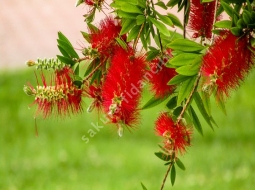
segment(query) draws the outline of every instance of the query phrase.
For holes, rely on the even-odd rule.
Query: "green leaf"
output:
[[[180,84],[180,83],[185,81],[189,79],[191,77],[187,76],[181,75],[177,75],[175,76],[166,84],[171,85],[176,85]]]
[[[188,65],[192,64],[193,60],[198,56],[198,54],[190,53],[182,53],[180,54],[179,54],[175,56],[171,59],[170,60],[167,64],[167,67],[170,63],[170,65],[177,66],[181,66]]]
[[[153,96],[142,108],[143,109],[147,109],[155,106],[161,103],[167,99],[168,97],[161,98],[157,98]]]
[[[169,36],[170,38],[170,34],[169,31],[166,26],[157,20],[149,16],[148,18],[156,27],[159,31],[160,32],[166,36]]]
[[[242,29],[246,27],[246,24],[245,24],[243,19],[241,18],[237,21],[236,26],[241,29]]]
[[[213,2],[215,0],[202,0],[202,3],[206,3]]]
[[[62,32],[58,32],[58,39],[65,42],[66,43],[70,46],[72,47],[72,45],[68,39]]]
[[[142,8],[146,8],[146,0],[138,0],[137,3],[138,1],[138,6]]]
[[[127,40],[127,42],[133,41],[132,40],[137,38],[139,32],[141,27],[140,25],[133,27],[128,35]]]
[[[121,10],[118,10],[116,11],[118,16],[121,18],[136,19],[137,15],[137,14],[125,12]]]
[[[210,114],[211,116],[211,109],[210,98],[210,94],[207,93],[203,91],[201,93],[201,98],[203,102],[205,109],[209,116]]]
[[[217,22],[213,25],[217,28],[229,28],[227,29],[231,28],[232,24],[232,21],[228,20],[224,20]]]
[[[192,76],[197,75],[200,69],[200,67],[202,59],[202,55],[198,55],[193,61],[190,65],[184,66],[182,66],[176,69],[176,72],[182,75],[188,76]]]
[[[154,11],[157,15],[160,21],[161,21],[167,25],[173,27],[174,26],[172,20],[166,15],[162,15],[156,11]]]
[[[205,120],[212,129],[213,129],[213,126],[211,122],[211,116],[207,113],[205,108],[203,104],[203,102],[198,92],[195,92],[193,96],[193,97],[200,112]]]
[[[223,95],[216,95],[216,91],[215,94],[214,94],[216,98],[217,101],[216,102],[219,107],[223,112],[226,116],[227,114],[227,112],[225,107]]]
[[[89,34],[85,32],[81,31],[82,35],[87,42],[90,43],[91,41],[90,34]]]
[[[205,47],[193,41],[186,39],[177,39],[171,42],[171,43],[167,45],[167,47],[177,51],[188,52],[198,52],[204,49]]]
[[[234,13],[234,10],[230,5],[223,1],[221,1],[221,5],[227,14],[232,18]]]
[[[176,171],[175,166],[173,163],[171,170],[170,178],[172,186],[174,185],[176,177]]]
[[[63,47],[62,49],[62,47],[58,45],[59,46],[57,46],[59,50],[64,57],[69,57],[69,55],[64,49]]]
[[[178,96],[177,105],[181,105],[181,103],[184,99],[188,97],[191,92],[192,88],[193,89],[195,81],[197,77],[195,76],[196,77],[191,77],[182,83],[182,84],[179,91]]]
[[[173,14],[169,13],[167,13],[167,15],[171,20],[175,26],[180,27],[178,28],[183,29],[184,28],[181,22],[178,17]]]
[[[95,31],[96,32],[100,30],[96,27],[96,26],[91,23],[87,23],[87,25],[90,31]]]
[[[243,32],[242,29],[241,29],[237,27],[232,27],[230,30],[232,34],[236,36],[240,36]]]
[[[172,97],[169,101],[168,101],[166,105],[168,109],[174,109],[177,105],[177,96]]]
[[[156,5],[164,9],[165,10],[167,10],[167,7],[164,2],[160,1],[159,1],[154,5]]]
[[[143,24],[146,20],[145,16],[143,15],[138,15],[136,18],[136,24],[139,25]]]
[[[120,35],[126,34],[128,32],[136,25],[136,20],[132,19],[125,19],[123,23],[122,28],[120,32]]]
[[[152,60],[158,56],[160,52],[160,50],[159,50],[155,49],[157,50],[148,51],[147,54],[146,61],[151,61]]]
[[[125,12],[131,13],[135,13],[142,14],[144,13],[136,6],[128,3],[123,3],[121,6],[121,10]]]
[[[202,126],[197,115],[191,105],[189,109],[190,116],[191,116],[193,120],[193,124],[194,126],[201,135],[203,136],[203,131]]]
[[[176,162],[177,166],[181,169],[185,171],[186,169],[184,165],[179,158],[176,160]]]
[[[141,185],[143,189],[143,190],[147,190],[147,189],[142,182]]]
[[[75,4],[75,7],[79,6],[80,4],[84,3],[84,0],[77,0]]]
[[[169,0],[169,1],[166,6],[170,7],[174,7],[176,5],[183,0]]]
[[[252,24],[252,16],[250,12],[246,10],[244,10],[242,16],[243,19],[245,24]]]
[[[125,41],[124,41],[120,38],[115,38],[117,42],[123,49],[127,50],[127,45]]]
[[[254,48],[255,46],[255,38],[251,37],[250,42],[252,47]]]
[[[57,58],[62,62],[71,66],[72,66],[76,63],[70,58],[59,55],[57,55]]]
[[[77,53],[75,51],[72,45],[71,45],[65,41],[59,39],[57,40],[58,44],[58,47],[60,47],[68,54],[70,58],[76,58],[78,59],[79,57]]]
[[[164,161],[169,161],[171,158],[171,156],[166,154],[162,152],[155,152],[154,154],[159,158]]]

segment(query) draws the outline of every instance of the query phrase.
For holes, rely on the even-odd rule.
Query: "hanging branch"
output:
[[[182,110],[180,114],[177,119],[177,122],[176,122],[178,125],[181,120],[185,112],[188,107],[188,106],[191,101],[194,94],[195,93],[199,83],[199,81],[201,77],[201,72],[200,70],[197,76],[197,78],[194,84],[194,86],[186,102],[185,101],[185,105],[184,105]]]
[[[171,162],[169,165],[169,166],[164,177],[160,190],[163,190],[164,188],[165,183],[171,168],[172,168],[174,162]]]

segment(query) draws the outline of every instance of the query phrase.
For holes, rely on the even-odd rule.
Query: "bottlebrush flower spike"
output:
[[[165,65],[169,59],[170,58],[172,57],[171,51],[169,50],[168,49],[167,53],[163,59],[159,58],[154,59],[150,64],[150,72],[147,74],[149,75],[148,77],[146,73],[146,79],[150,78],[149,81],[151,85],[151,89],[154,93],[157,98],[163,98],[173,92],[175,88],[175,85],[167,85],[168,82],[177,74],[174,68],[167,68]]]
[[[119,34],[121,30],[121,26],[119,22],[111,17],[107,17],[107,18],[103,20],[100,22],[100,26],[98,30],[91,30],[90,28],[91,38],[91,44],[92,48],[97,50],[99,53],[100,54],[106,56],[104,57],[109,57],[112,53],[116,44],[115,42],[115,38],[118,37]]]
[[[188,27],[190,30],[194,32],[192,37],[195,38],[201,37],[204,38],[211,39],[212,35],[212,30],[214,22],[215,12],[216,5],[215,7],[216,0],[213,1],[208,3],[201,3],[201,0],[191,0],[190,10]]]
[[[210,93],[216,90],[217,97],[221,99],[225,96],[228,97],[231,90],[239,87],[241,82],[249,72],[251,68],[254,64],[254,54],[249,48],[249,43],[248,36],[243,36],[239,37],[234,35],[229,31],[225,31],[219,37],[215,39],[214,43],[208,50],[208,51],[203,58],[202,69],[202,74],[205,81],[203,85],[202,90]]]
[[[186,127],[180,123],[179,124],[175,124],[175,123],[172,119],[168,113],[161,113],[155,123],[155,130],[158,135],[163,137],[165,146],[164,147],[169,153],[171,155],[175,154],[175,156],[178,152],[182,154],[186,151],[186,147],[191,145],[190,144],[191,134],[192,134],[191,129]]]
[[[108,116],[112,123],[117,123],[118,130],[122,131],[122,125],[130,126],[130,127],[134,126],[137,122],[139,117],[138,107],[139,101],[141,94],[141,90],[143,86],[143,82],[142,80],[144,72],[145,66],[145,60],[143,56],[135,56],[132,49],[125,50],[118,46],[115,51],[113,58],[112,56],[111,64],[109,69],[102,89],[103,103],[104,111]]]
[[[104,1],[105,0],[84,0],[85,4],[90,6],[94,6],[101,7],[101,6]]]
[[[88,97],[93,99],[93,101],[89,107],[88,107],[87,111],[90,112],[95,108],[99,111],[101,111],[102,107],[102,101],[103,103],[102,96],[102,86],[101,82],[99,85],[96,81],[94,84],[90,85],[88,81],[85,88],[86,97],[87,95]]]
[[[45,78],[43,74],[41,76],[43,85],[41,87],[37,81],[38,85],[35,89],[30,85],[24,87],[24,91],[29,95],[35,96],[35,100],[33,104],[37,104],[38,108],[37,109],[37,113],[42,112],[44,118],[45,118],[53,114],[53,115],[66,116],[72,113],[77,113],[82,111],[81,100],[82,94],[82,90],[75,86],[72,81],[71,76],[73,74],[71,68],[66,67],[61,70],[55,72],[55,78],[50,83],[50,85],[48,85]]]

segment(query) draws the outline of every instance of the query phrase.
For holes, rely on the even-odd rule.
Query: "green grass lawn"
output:
[[[160,188],[166,168],[161,160],[154,156],[154,152],[158,151],[158,144],[162,140],[154,135],[153,124],[160,109],[147,110],[143,112],[143,119],[140,127],[132,132],[125,131],[123,138],[117,136],[116,127],[99,123],[103,128],[91,138],[88,131],[94,128],[91,123],[96,124],[101,118],[93,114],[86,113],[72,118],[60,119],[53,118],[46,120],[37,117],[39,137],[35,136],[34,108],[27,109],[34,99],[24,94],[22,88],[29,81],[34,81],[34,75],[32,70],[27,71],[0,73],[0,189],[12,190],[29,189],[43,190],[47,189],[68,190],[72,189],[101,190],[142,190],[140,182],[144,183],[149,190],[156,190]],[[253,189],[255,185],[255,94],[254,86],[255,73],[253,72],[242,87],[232,95],[231,99],[227,103],[227,109],[228,115],[226,116],[213,104],[213,114],[219,126],[214,132],[203,122],[204,136],[202,137],[195,130],[192,145],[182,159],[186,167],[186,171],[177,170],[177,177],[175,186],[171,187],[170,179],[167,181],[165,189],[181,190],[222,189],[226,190]],[[89,136],[89,142],[84,140]]]

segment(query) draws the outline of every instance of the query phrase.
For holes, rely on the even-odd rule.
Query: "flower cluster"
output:
[[[122,124],[129,126],[131,126],[137,122],[138,115],[139,115],[137,107],[138,107],[139,101],[141,94],[142,82],[142,78],[144,73],[145,65],[145,60],[143,56],[135,56],[134,51],[131,49],[126,50],[119,47],[115,51],[115,53],[111,60],[111,65],[109,69],[102,89],[103,103],[104,109],[111,121],[118,124],[119,127]]]
[[[239,87],[241,81],[243,81],[245,77],[254,63],[254,54],[249,48],[249,42],[247,36],[243,36],[239,37],[234,35],[229,31],[224,31],[220,36],[216,38],[213,45],[209,49],[203,59],[202,68],[202,73],[205,81],[203,85],[203,90],[210,93],[216,90],[217,97],[221,98],[225,96],[229,96],[230,91]]]
[[[114,48],[117,44],[116,43],[115,37],[116,39],[119,35],[121,28],[121,26],[118,20],[114,19],[111,17],[107,17],[107,18],[103,20],[100,22],[100,26],[98,29],[94,28],[89,28],[90,32],[90,41],[92,49],[96,50],[99,53],[100,57],[108,57],[112,55]]]
[[[201,3],[201,0],[191,0],[189,20],[188,27],[190,30],[194,32],[192,36],[194,38],[202,37],[203,38],[211,39],[212,35],[212,30],[214,22],[215,15],[215,11],[216,5],[215,7],[216,1],[216,0],[206,3]]]
[[[173,77],[177,75],[177,74],[174,68],[167,68],[165,65],[172,56],[171,51],[169,50],[167,50],[165,56],[162,58],[156,58],[153,60],[151,62],[149,66],[150,66],[150,70],[151,76],[149,81],[151,85],[151,90],[157,98],[163,98],[167,96],[173,92],[175,88],[175,85],[169,85],[167,84]]]
[[[37,114],[41,111],[45,118],[53,114],[62,116],[69,115],[72,113],[78,113],[82,111],[82,90],[78,88],[78,87],[74,85],[71,77],[73,73],[70,67],[65,67],[61,70],[57,70],[53,79],[48,85],[43,74],[41,76],[43,85],[39,85],[35,88],[30,85],[24,87],[25,92],[29,95],[35,96],[34,104],[38,105]]]
[[[168,113],[164,112],[165,113],[161,113],[155,123],[155,130],[158,135],[163,137],[164,139],[164,146],[165,150],[169,153],[169,155],[176,155],[179,153],[178,152],[182,154],[186,151],[186,147],[191,145],[190,144],[191,134],[192,133],[190,128],[188,128],[182,124],[180,123],[175,123]]]

